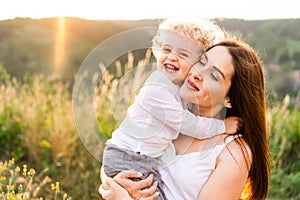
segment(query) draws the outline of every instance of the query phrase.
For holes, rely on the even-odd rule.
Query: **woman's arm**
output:
[[[206,199],[215,200],[220,200],[218,199],[227,200],[237,200],[240,196],[246,182],[251,164],[251,160],[252,156],[251,151],[249,147],[243,139],[241,140],[242,145],[240,145],[235,141],[228,144],[226,148],[222,151],[217,160],[216,169],[212,173],[207,181],[201,190],[199,195],[198,200],[208,200]]]
[[[123,199],[139,199],[143,198],[144,200],[149,199],[149,200],[157,198],[159,194],[156,190],[157,190],[157,182],[154,182],[152,186],[151,184],[153,180],[153,175],[151,174],[145,179],[138,181],[133,181],[132,178],[139,178],[143,175],[141,173],[133,171],[124,171],[119,173],[112,179],[106,176],[104,172],[103,167],[101,167],[101,179],[102,183],[99,188],[99,192],[102,196],[104,198],[108,200],[120,199],[118,194],[122,194]]]

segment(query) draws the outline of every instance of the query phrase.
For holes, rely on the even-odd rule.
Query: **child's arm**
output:
[[[144,119],[155,123],[152,130],[148,127],[149,132],[153,132],[160,128],[160,125],[167,126],[177,132],[193,137],[200,139],[208,138],[217,135],[227,132],[229,129],[228,133],[232,133],[232,129],[235,129],[231,125],[226,128],[225,125],[224,120],[220,120],[213,118],[207,118],[198,116],[189,111],[184,109],[181,102],[180,97],[178,97],[178,90],[174,89],[174,86],[168,84],[169,80],[162,77],[157,76],[153,76],[152,79],[147,82],[140,91],[140,92],[136,100],[135,107],[131,110],[138,113],[140,109],[141,110],[148,110],[152,118],[146,118]],[[142,127],[140,129],[136,126],[132,126],[133,123],[130,117],[126,117],[122,124],[127,127],[134,132],[142,132],[144,131]],[[154,121],[160,121],[161,125],[158,124]]]
[[[200,139],[208,138],[217,135],[225,133],[226,134],[236,134],[241,127],[242,127],[243,123],[241,118],[233,116],[227,118],[223,120],[215,119],[217,118],[209,118],[197,116],[187,110],[185,110],[183,115],[185,115],[185,116],[182,120],[182,126],[181,133],[190,136]],[[194,131],[192,130],[194,127]]]
[[[243,124],[243,122],[241,118],[233,116],[229,117],[224,120],[219,120],[215,118],[208,118],[202,117],[197,119],[197,122],[202,130],[199,132],[195,134],[190,134],[190,129],[186,132],[180,132],[183,134],[194,137],[199,139],[211,137],[215,135],[222,134],[222,133],[229,134],[235,134],[239,131]],[[182,100],[186,114],[186,115],[190,115],[190,111],[192,113],[192,117],[190,118],[197,118],[196,116],[201,117],[195,113],[191,111],[193,108],[193,104],[190,103],[186,101]],[[187,118],[187,122],[183,121],[183,125],[188,122],[189,118],[188,116]]]
[[[224,120],[222,120],[214,118],[210,118],[198,116],[194,114],[188,110],[183,110],[182,113],[182,120],[181,124],[180,133],[196,138],[201,139],[212,137],[216,135],[222,134],[226,132],[231,125],[227,128],[226,129],[226,124]],[[228,121],[231,122],[234,120],[230,121],[232,120]]]
[[[152,104],[151,113],[152,116],[161,121],[166,125],[180,133],[193,137],[200,139],[208,138],[217,135],[225,133],[230,134],[235,134],[239,129],[241,122],[240,118],[236,117],[230,117],[223,120],[212,118],[201,117],[192,113],[188,110],[184,109],[180,101],[175,101],[175,99],[165,88],[164,95],[157,96],[153,94],[148,96],[152,99],[151,102],[157,102],[156,104]],[[155,89],[158,91],[158,88]]]

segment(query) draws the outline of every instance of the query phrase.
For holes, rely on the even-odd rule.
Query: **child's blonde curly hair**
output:
[[[182,19],[170,18],[163,21],[159,26],[157,33],[154,37],[152,41],[152,49],[153,53],[157,58],[158,51],[162,45],[163,39],[163,32],[172,32],[179,33],[194,41],[197,44],[202,47],[204,51],[209,47],[225,38],[225,34],[223,30],[217,25],[212,21],[204,18],[192,19]]]

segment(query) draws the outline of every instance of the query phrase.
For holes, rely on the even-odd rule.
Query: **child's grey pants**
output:
[[[104,171],[108,177],[113,177],[122,171],[128,170],[132,170],[143,173],[142,179],[134,179],[139,180],[147,178],[151,174],[153,174],[154,179],[158,184],[158,190],[159,194],[158,200],[167,200],[163,191],[163,185],[162,187],[163,182],[159,173],[157,169],[159,165],[159,160],[148,156],[142,155],[136,152],[119,148],[116,146],[108,143],[104,150],[103,163]]]

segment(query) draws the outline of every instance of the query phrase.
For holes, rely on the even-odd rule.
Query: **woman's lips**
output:
[[[200,91],[200,90],[194,82],[193,82],[189,79],[187,79],[186,86],[187,84],[187,88],[188,88],[195,91]]]

